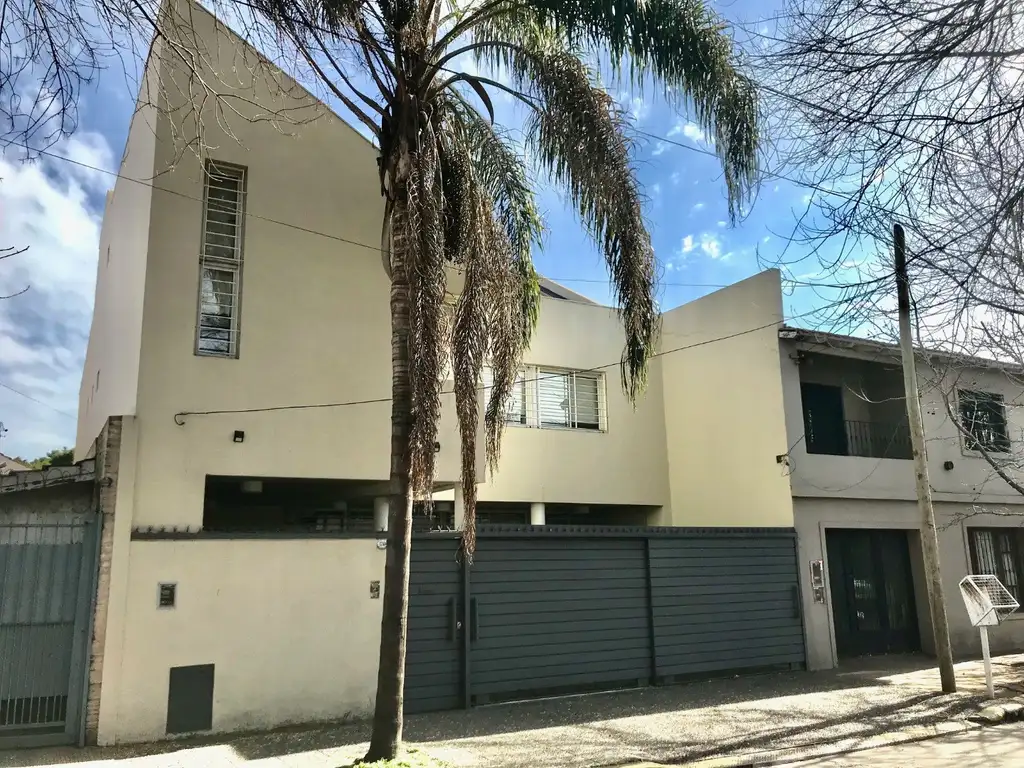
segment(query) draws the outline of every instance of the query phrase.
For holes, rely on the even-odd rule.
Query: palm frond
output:
[[[447,333],[445,252],[443,231],[443,198],[437,141],[425,141],[411,156],[409,179],[406,188],[405,242],[412,322],[410,345],[412,408],[410,447],[410,478],[414,492],[429,504],[434,476],[435,445],[440,415]]]
[[[445,170],[446,233],[450,233],[449,255],[464,268],[464,286],[456,305],[451,344],[456,406],[462,445],[462,487],[465,512],[463,553],[471,559],[474,549],[477,470],[476,461],[477,431],[479,423],[478,390],[485,360],[489,354],[493,376],[485,414],[487,460],[492,469],[496,467],[505,410],[525,350],[536,322],[539,292],[530,249],[539,235],[540,224],[521,158],[508,140],[498,135],[472,107],[454,97],[439,102],[445,107],[438,132]]]
[[[556,182],[566,189],[581,218],[604,252],[625,332],[625,344],[622,360],[622,385],[628,396],[634,400],[646,386],[647,364],[655,345],[660,317],[654,300],[655,258],[643,217],[641,192],[631,164],[632,145],[628,136],[628,119],[597,81],[596,76],[574,53],[554,45],[511,56],[509,62],[517,85],[534,93],[546,108],[527,119],[527,135],[539,160]]]
[[[641,88],[645,77],[652,76],[671,94],[692,107],[695,120],[702,129],[715,139],[714,148],[722,163],[728,194],[730,217],[735,218],[755,188],[759,137],[757,92],[753,83],[740,69],[733,43],[722,20],[701,0],[606,0],[600,4],[577,0],[526,0],[510,4],[505,12],[484,18],[473,31],[477,55],[511,67],[521,54],[505,46],[512,45],[528,50],[542,49],[556,39],[567,50],[608,53],[617,72],[628,67],[631,84]]]

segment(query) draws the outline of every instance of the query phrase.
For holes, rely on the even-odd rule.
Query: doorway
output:
[[[832,529],[826,531],[826,542],[830,588],[837,652],[840,658],[889,653],[908,653],[920,651],[920,644],[907,533],[900,530]]]

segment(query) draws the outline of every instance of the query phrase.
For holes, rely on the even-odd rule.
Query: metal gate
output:
[[[75,744],[79,739],[87,670],[87,648],[97,556],[97,522],[92,515],[17,515],[18,521],[0,518],[0,747]]]
[[[414,540],[411,573],[405,709],[410,712],[448,709],[514,698],[669,682],[677,679],[768,668],[800,668],[806,662],[794,532],[790,529],[708,529],[540,526],[480,526],[473,566],[466,568],[458,560],[458,538],[450,534],[428,534]]]
[[[471,704],[481,704],[493,699],[505,699],[635,684],[650,677],[650,643],[644,539],[638,538],[480,538],[471,574],[470,636]]]
[[[907,532],[902,530],[828,529],[826,535],[830,590],[837,651],[840,658],[876,654],[917,652],[920,646]]]

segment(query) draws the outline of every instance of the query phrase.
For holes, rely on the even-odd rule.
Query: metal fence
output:
[[[0,517],[0,745],[11,746],[74,742],[78,739],[87,661],[87,639],[96,560],[96,522],[91,516],[69,514],[61,515],[24,515]]]

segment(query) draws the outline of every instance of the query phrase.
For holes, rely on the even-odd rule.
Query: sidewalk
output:
[[[770,674],[659,688],[583,696],[409,717],[406,726],[407,745],[460,768],[590,768],[644,761],[675,763],[793,749],[821,752],[840,744],[847,749],[873,745],[895,731],[925,732],[925,727],[962,719],[984,697],[984,680],[981,662],[957,664],[959,694],[941,695],[935,662],[921,657],[879,657],[827,672]],[[369,731],[366,722],[281,730],[268,733],[203,740],[108,748],[30,750],[0,753],[0,766],[39,766],[61,764],[82,768],[327,768],[336,768],[362,756]],[[1023,654],[994,659],[995,681],[1013,694],[1024,692],[1024,658]]]

